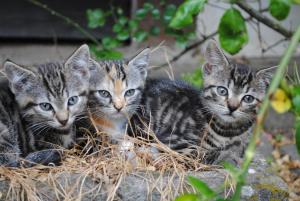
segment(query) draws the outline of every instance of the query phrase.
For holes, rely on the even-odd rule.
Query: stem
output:
[[[45,10],[50,13],[50,14],[55,16],[63,20],[67,23],[73,26],[74,27],[84,35],[90,39],[93,42],[98,45],[101,45],[101,43],[92,35],[76,22],[69,18],[54,10],[48,7],[47,5],[40,2],[36,0],[26,0],[29,2]]]
[[[282,26],[278,23],[267,17],[263,15],[258,11],[254,9],[244,1],[236,1],[235,4],[246,12],[251,16],[256,19],[260,22],[264,24],[270,28],[276,31],[281,34],[287,38],[288,38],[292,37],[293,33],[293,32],[288,30],[284,27]]]
[[[280,62],[279,66],[276,71],[269,88],[265,99],[262,104],[256,120],[256,124],[254,130],[251,140],[246,150],[245,154],[245,158],[243,163],[239,178],[237,182],[236,190],[233,196],[232,201],[240,201],[241,190],[247,175],[250,164],[253,158],[256,147],[256,143],[260,138],[262,129],[262,125],[264,121],[268,107],[269,107],[271,95],[275,92],[279,85],[283,77],[284,73],[293,54],[299,42],[300,38],[300,25],[296,31],[292,38],[290,43],[283,57]]]

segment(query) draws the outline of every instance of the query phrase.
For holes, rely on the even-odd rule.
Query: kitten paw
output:
[[[31,167],[38,164],[46,165],[47,166],[59,165],[62,159],[62,150],[46,149],[48,150],[44,150],[33,152],[27,155],[22,163],[23,166],[26,167]]]

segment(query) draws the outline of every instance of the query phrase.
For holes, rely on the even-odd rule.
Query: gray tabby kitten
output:
[[[86,107],[90,75],[88,70],[89,54],[89,50],[87,45],[83,45],[69,57],[65,63],[48,63],[31,67],[32,68],[20,66],[10,61],[6,62],[1,70],[8,79],[1,82],[0,97],[0,165],[19,163],[19,157],[23,157],[34,162],[39,162],[49,156],[50,162],[52,156],[50,156],[53,152],[49,151],[37,153],[33,151],[52,149],[58,146],[68,148],[75,142],[76,135],[74,121],[85,113]]]
[[[139,106],[142,93],[147,75],[147,68],[149,61],[149,55],[150,49],[147,48],[129,61],[101,61],[97,62],[92,60],[90,62],[90,71],[91,75],[90,82],[90,93],[88,102],[88,106],[91,116],[92,121],[95,123],[100,131],[107,133],[110,137],[112,141],[116,142],[122,140],[126,131],[126,127],[128,120],[136,111]]]
[[[134,115],[130,122],[133,127],[132,133],[136,135],[143,134],[146,139],[147,135],[141,130],[148,130],[143,127],[143,122],[148,123],[159,140],[174,150],[187,155],[201,155],[205,154],[204,158],[206,163],[212,164],[217,164],[223,160],[238,163],[242,157],[255,119],[258,106],[261,102],[265,94],[271,78],[271,69],[266,69],[255,72],[247,65],[235,64],[229,62],[222,51],[218,47],[212,40],[207,48],[205,57],[207,62],[203,67],[204,81],[204,85],[202,89],[198,90],[187,84],[181,81],[161,80],[153,80],[149,79],[144,90],[141,108],[138,115]]]

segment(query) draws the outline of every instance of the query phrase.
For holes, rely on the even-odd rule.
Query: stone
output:
[[[105,200],[140,201],[146,201],[151,200],[155,201],[164,200],[174,200],[182,191],[182,189],[192,189],[186,182],[186,177],[189,175],[195,176],[208,184],[213,189],[218,189],[228,177],[226,171],[222,169],[217,169],[219,170],[198,172],[193,171],[187,172],[180,172],[170,171],[163,174],[153,171],[139,171],[126,174],[120,174],[117,181],[104,181],[78,173],[64,172],[57,173],[45,180],[34,179],[36,192],[31,196],[35,196],[44,201],[57,200],[81,200],[85,201],[92,200],[98,201]],[[283,180],[269,167],[266,161],[257,155],[252,163],[248,173],[247,182],[242,189],[242,195],[241,200],[248,201],[262,201],[279,200],[283,201],[288,200],[288,193],[287,186]],[[21,196],[22,188],[17,188],[13,191],[9,191],[10,182],[3,179],[0,183],[0,200],[5,200],[12,197],[15,192],[14,198]],[[225,192],[217,192],[223,196]]]

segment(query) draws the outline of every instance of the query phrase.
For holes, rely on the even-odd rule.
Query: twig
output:
[[[185,54],[190,51],[206,42],[209,39],[217,35],[218,34],[218,30],[208,35],[202,35],[202,39],[188,46],[183,50],[171,59],[170,61],[160,65],[154,68],[151,69],[153,70],[158,70],[162,68],[171,64],[179,59]],[[249,17],[245,19],[245,21],[249,21],[252,20],[252,17]]]
[[[270,98],[274,93],[278,87],[282,80],[284,73],[293,54],[299,42],[300,38],[300,25],[297,30],[293,36],[289,45],[283,57],[280,62],[279,66],[276,71],[269,88],[266,97],[267,97],[263,102],[260,109],[256,119],[256,123],[252,137],[250,142],[247,148],[245,154],[245,158],[241,170],[239,174],[239,179],[238,179],[235,193],[234,193],[232,201],[239,201],[241,193],[242,187],[246,178],[250,164],[254,156],[255,151],[256,147],[256,143],[260,138],[263,124],[270,102]]]
[[[271,45],[266,48],[264,48],[262,49],[262,53],[264,53],[273,48],[285,41],[287,41],[287,38],[282,38],[284,39],[281,39]]]
[[[291,38],[293,34],[293,32],[288,30],[284,27],[267,17],[263,15],[258,11],[254,9],[244,1],[237,1],[234,3],[246,12],[251,16],[256,19],[260,22],[264,24],[270,28],[276,31],[281,34],[287,38]]]
[[[76,22],[69,18],[54,10],[48,7],[47,5],[40,2],[36,0],[26,0],[29,2],[45,10],[50,13],[50,14],[55,16],[63,20],[67,23],[71,25],[77,29],[83,34],[87,37],[93,42],[98,45],[101,45],[101,43],[92,35],[88,32],[81,26]]]
[[[171,59],[170,61],[163,64],[154,68],[153,69],[153,70],[157,70],[162,68],[176,61],[182,56],[193,49],[201,45],[207,40],[215,36],[216,34],[217,36],[218,31],[216,31],[206,36],[202,36],[204,37],[200,40],[188,46],[183,50]]]

